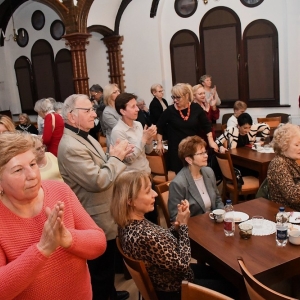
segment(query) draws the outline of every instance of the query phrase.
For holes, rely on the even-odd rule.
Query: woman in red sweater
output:
[[[15,133],[5,133],[0,136],[0,279],[0,299],[29,299],[33,300],[42,299],[70,299],[75,300],[92,299],[92,293],[89,273],[87,265],[87,259],[93,259],[103,254],[106,248],[106,239],[103,231],[94,222],[83,208],[72,190],[64,183],[53,181],[41,181],[40,175],[30,139],[26,135]]]
[[[47,147],[47,151],[52,153],[53,155],[57,156],[58,145],[63,134],[64,128],[64,122],[62,118],[59,114],[55,112],[53,108],[53,103],[47,98],[40,102],[37,102],[34,108],[38,115],[44,119],[43,142]]]

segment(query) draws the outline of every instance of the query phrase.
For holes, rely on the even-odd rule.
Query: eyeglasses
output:
[[[44,151],[45,150],[45,146],[42,146],[35,149],[35,150],[39,152],[40,151]]]
[[[93,107],[89,108],[75,108],[69,112],[71,113],[76,109],[85,111],[87,113],[91,113],[96,111],[97,110]]]
[[[202,156],[207,155],[207,151],[202,151],[204,152],[199,152],[194,154],[194,156]]]
[[[181,96],[174,96],[173,95],[170,97],[174,100],[177,99],[175,100],[179,100],[183,97]]]

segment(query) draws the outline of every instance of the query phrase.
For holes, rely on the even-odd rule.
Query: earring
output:
[[[0,196],[3,196],[4,195],[4,191],[2,189],[0,192]]]

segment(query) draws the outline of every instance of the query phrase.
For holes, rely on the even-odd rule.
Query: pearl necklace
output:
[[[187,121],[189,119],[190,113],[190,102],[188,105],[188,111],[186,116],[184,116],[182,112],[178,107],[178,110],[182,119],[185,121]]]

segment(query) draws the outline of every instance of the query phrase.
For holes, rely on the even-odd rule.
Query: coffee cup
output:
[[[254,146],[256,150],[258,150],[262,149],[261,143],[260,142],[256,142],[255,144],[254,142]]]
[[[209,214],[210,218],[214,220],[215,222],[219,223],[223,222],[225,213],[225,210],[221,209],[216,209],[214,210],[210,213]]]

